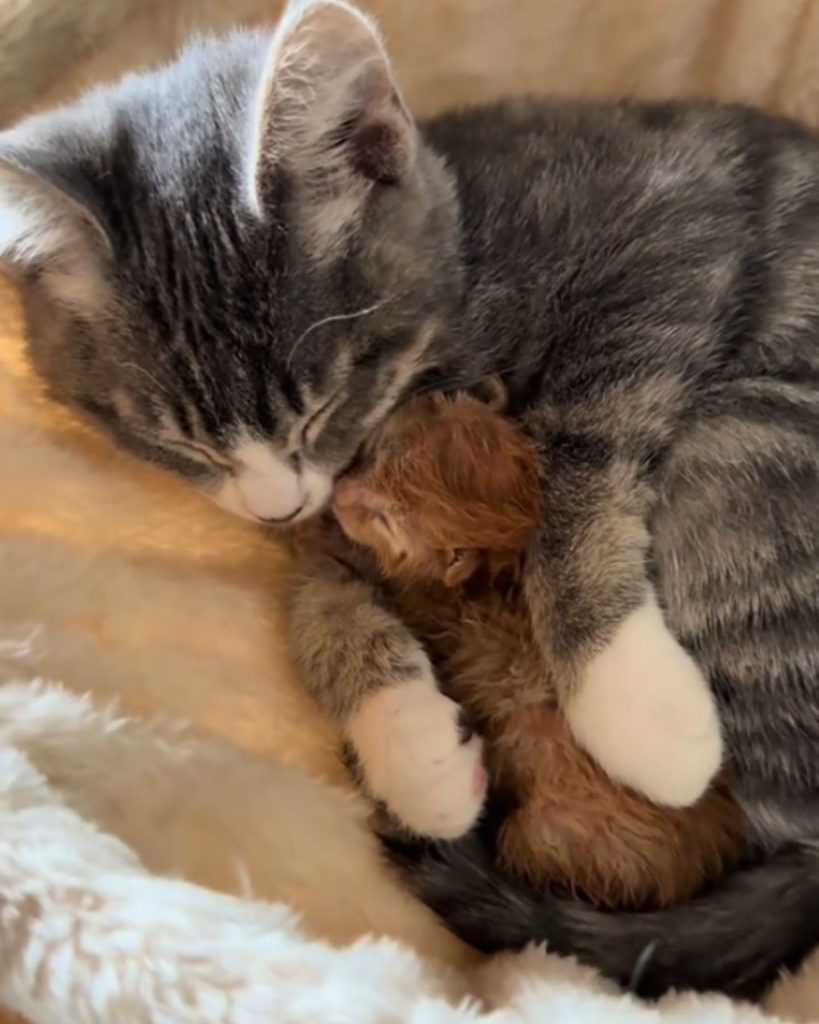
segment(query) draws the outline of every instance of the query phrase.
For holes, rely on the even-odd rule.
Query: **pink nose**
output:
[[[257,519],[270,522],[286,522],[295,517],[301,509],[305,500],[302,494],[298,475],[282,467],[280,472],[270,473],[256,472],[252,469],[246,469],[237,475],[236,483],[241,499],[249,514]]]
[[[336,485],[333,492],[333,504],[340,508],[348,508],[354,505],[362,503],[365,491],[361,484],[353,478],[347,478],[339,481]]]

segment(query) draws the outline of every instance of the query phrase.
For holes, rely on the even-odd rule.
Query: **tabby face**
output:
[[[224,507],[249,518],[280,523],[299,520],[319,509],[362,443],[424,371],[435,365],[450,306],[458,292],[454,201],[445,169],[422,144],[398,94],[380,43],[366,19],[341,2],[303,3],[272,35],[246,34],[192,47],[173,66],[90,95],[77,106],[32,120],[0,136],[0,255],[18,271],[24,288],[32,357],[54,396],[87,414],[126,449],[194,481]]]

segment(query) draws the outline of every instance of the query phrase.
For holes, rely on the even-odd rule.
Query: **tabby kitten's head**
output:
[[[194,480],[226,508],[257,520],[282,522],[302,519],[324,504],[335,478],[370,432],[436,358],[442,325],[459,292],[455,205],[449,178],[438,158],[425,148],[398,92],[386,56],[371,24],[353,8],[335,0],[291,4],[275,33],[248,33],[194,45],[169,67],[94,92],[74,106],[41,116],[0,135],[0,257],[18,272],[24,288],[33,360],[55,397],[88,414],[125,448]]]

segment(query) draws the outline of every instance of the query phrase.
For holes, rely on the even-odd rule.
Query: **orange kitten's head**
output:
[[[463,583],[484,566],[492,572],[518,563],[533,534],[540,516],[540,493],[536,454],[531,443],[512,422],[474,398],[463,395],[452,398],[436,395],[413,399],[393,414],[381,434],[366,466],[341,481],[335,490],[334,509],[341,527],[351,539],[372,549],[387,575],[407,581],[438,579],[453,587]]]

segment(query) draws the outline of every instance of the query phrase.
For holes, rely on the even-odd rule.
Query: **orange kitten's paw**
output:
[[[460,720],[460,706],[439,692],[431,673],[423,678],[398,682],[368,697],[348,723],[347,731],[368,788],[404,826],[417,834],[438,839],[455,839],[470,830],[480,816],[486,794],[487,778],[482,762],[482,742],[479,737],[465,733]]]

